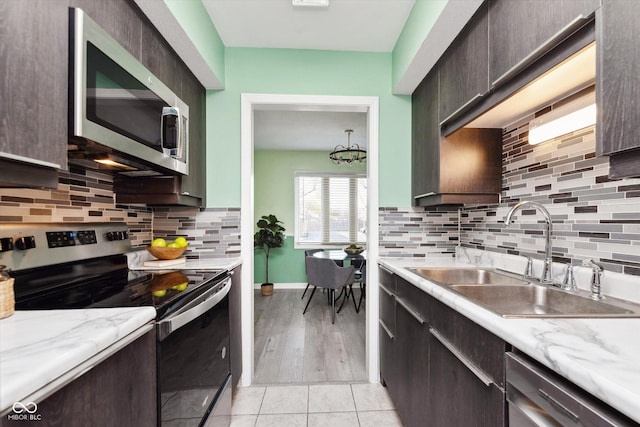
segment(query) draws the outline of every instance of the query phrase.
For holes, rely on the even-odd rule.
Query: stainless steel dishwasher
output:
[[[548,426],[638,426],[638,424],[597,399],[559,375],[520,353],[507,353],[506,364],[507,395],[509,424],[511,427]]]

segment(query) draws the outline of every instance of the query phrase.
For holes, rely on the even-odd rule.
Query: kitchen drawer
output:
[[[396,317],[395,296],[385,285],[381,284],[380,287],[379,298],[380,308],[379,317],[384,323],[392,334],[395,334],[396,326]]]
[[[381,266],[379,269],[379,283],[392,293],[396,294],[396,274],[385,268]]]
[[[405,280],[399,277],[398,276],[396,283],[396,291],[397,299],[396,303],[403,305],[410,311],[412,311],[419,317],[429,323],[428,308],[429,310],[429,295],[419,288]]]
[[[505,353],[510,347],[506,342],[464,316],[437,300],[431,298],[430,324],[437,334],[466,357],[472,363],[487,376],[496,383],[497,387],[504,388],[505,380]]]

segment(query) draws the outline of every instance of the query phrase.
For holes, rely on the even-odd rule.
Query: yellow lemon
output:
[[[157,238],[152,241],[151,246],[158,247],[166,247],[167,245],[167,243],[165,239],[161,238]]]
[[[188,243],[185,237],[180,236],[175,239],[174,242],[175,243],[179,245],[179,247],[185,247],[189,244]]]

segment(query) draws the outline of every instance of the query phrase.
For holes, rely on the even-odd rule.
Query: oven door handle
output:
[[[157,321],[158,340],[162,341],[170,334],[208,311],[216,305],[229,294],[231,286],[231,278],[227,278],[223,287],[218,291],[213,294],[206,293],[202,296],[202,300],[197,299],[190,303],[191,308],[183,312],[179,312],[168,318]]]

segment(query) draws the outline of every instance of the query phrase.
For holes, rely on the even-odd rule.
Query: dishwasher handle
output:
[[[506,378],[507,384],[506,397],[509,404],[509,419],[518,420],[511,425],[549,426],[554,425],[596,425],[600,427],[615,427],[639,425],[608,405],[554,372],[520,353],[506,353]]]

